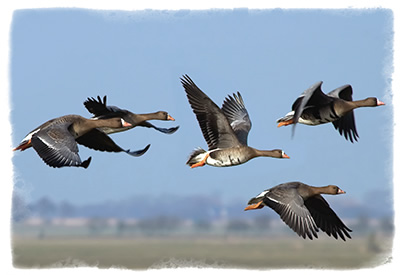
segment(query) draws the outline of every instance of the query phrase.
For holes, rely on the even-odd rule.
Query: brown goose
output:
[[[293,124],[300,123],[308,125],[318,125],[331,122],[341,135],[353,142],[353,138],[356,142],[358,135],[356,128],[353,110],[362,107],[373,107],[383,105],[385,104],[373,96],[363,100],[353,101],[352,96],[352,87],[349,85],[342,86],[332,91],[327,94],[323,93],[321,89],[322,81],[320,81],[311,86],[311,87],[302,93],[292,105],[292,111],[285,116],[277,120],[278,127]],[[294,132],[294,126],[293,128],[292,135]]]
[[[168,112],[163,111],[159,111],[154,113],[140,114],[135,114],[127,110],[121,109],[115,106],[106,106],[106,96],[103,97],[103,102],[98,95],[97,100],[94,98],[88,98],[84,103],[84,104],[88,111],[94,115],[94,118],[101,119],[114,117],[118,117],[122,118],[127,122],[131,124],[131,126],[119,128],[101,128],[105,133],[109,134],[117,132],[124,131],[131,129],[137,126],[152,128],[163,133],[171,134],[178,130],[179,126],[170,128],[163,128],[157,127],[147,121],[150,120],[169,120],[173,121],[176,120],[167,113]]]
[[[78,148],[77,143],[88,147],[95,150],[111,152],[125,152],[133,156],[139,156],[145,153],[148,149],[149,145],[144,149],[132,152],[125,150],[120,147],[99,128],[104,127],[118,128],[123,127],[130,127],[130,124],[120,118],[100,119],[87,119],[77,115],[67,115],[50,120],[36,128],[28,134],[14,150],[19,150],[23,151],[31,147],[33,147],[46,164],[52,167],[74,166],[87,168],[91,161],[91,157],[82,162],[78,154]]]
[[[193,151],[186,164],[193,168],[207,164],[213,166],[221,167],[237,165],[244,163],[253,158],[260,157],[289,158],[281,149],[271,150],[260,150],[247,146],[247,140],[248,134],[251,128],[251,122],[240,93],[235,94],[226,98],[221,109],[204,93],[195,84],[188,75],[184,75],[180,80],[186,92],[190,104],[196,116],[204,137],[208,145],[208,152],[200,148]]]
[[[301,237],[313,239],[313,237],[318,238],[317,233],[320,229],[330,236],[332,235],[336,240],[339,237],[345,241],[345,236],[351,238],[349,232],[352,232],[340,219],[330,207],[326,200],[320,194],[328,194],[334,195],[346,193],[338,187],[333,185],[322,187],[313,187],[300,182],[288,182],[274,187],[264,191],[255,197],[249,200],[248,205],[245,210],[259,209],[265,206],[269,207],[279,214],[282,220],[294,231]]]

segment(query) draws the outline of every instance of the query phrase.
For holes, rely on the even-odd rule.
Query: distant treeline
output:
[[[56,202],[46,196],[28,204],[21,196],[14,193],[12,204],[12,216],[14,221],[20,221],[30,217],[53,218],[74,218],[78,217],[85,218],[146,219],[163,216],[164,217],[172,217],[183,220],[202,221],[211,221],[224,219],[235,220],[251,220],[260,216],[272,218],[272,219],[279,218],[275,212],[266,208],[255,211],[244,211],[247,202],[237,200],[225,202],[217,196],[191,195],[193,196],[175,196],[171,195],[159,197],[143,196],[135,196],[119,201],[107,201],[94,204],[79,205],[75,205],[67,201]],[[332,197],[329,202],[338,214],[345,219],[356,219],[360,218],[371,219],[383,219],[381,218],[393,219],[393,206],[386,200],[377,200],[381,202],[379,206],[349,200],[339,199]]]

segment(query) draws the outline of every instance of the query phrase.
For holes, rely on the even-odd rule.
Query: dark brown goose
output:
[[[251,128],[251,122],[243,100],[239,92],[233,95],[226,98],[221,109],[204,93],[195,84],[187,74],[180,79],[183,86],[190,104],[196,116],[204,137],[208,145],[208,151],[200,148],[196,149],[191,155],[186,163],[192,168],[207,164],[212,166],[221,167],[237,165],[244,163],[255,157],[260,157],[289,158],[281,149],[271,150],[260,150],[247,146],[247,140],[248,134]]]
[[[338,187],[333,185],[322,187],[313,187],[300,182],[288,182],[266,190],[255,197],[249,200],[248,205],[245,210],[259,209],[265,206],[269,207],[279,214],[282,220],[294,231],[301,237],[313,239],[313,237],[318,238],[317,232],[321,229],[329,236],[333,236],[336,240],[339,237],[345,241],[345,237],[351,238],[349,232],[352,232],[340,219],[330,207],[326,200],[320,195],[323,194],[337,195],[346,193]]]
[[[278,127],[293,124],[300,123],[308,125],[318,125],[331,122],[341,135],[353,142],[353,140],[357,141],[358,135],[356,128],[353,110],[362,107],[372,107],[384,105],[385,104],[373,96],[362,100],[353,101],[352,96],[353,91],[351,85],[344,85],[326,94],[321,91],[322,80],[311,86],[311,87],[302,93],[292,105],[292,111],[285,116],[277,120]]]
[[[152,128],[163,133],[171,134],[178,130],[179,126],[175,127],[167,128],[163,128],[157,127],[147,121],[150,120],[167,120],[174,121],[175,119],[171,117],[168,113],[164,111],[160,111],[152,113],[142,114],[135,114],[127,110],[119,108],[115,106],[108,106],[106,103],[106,96],[103,97],[103,102],[98,95],[97,100],[94,98],[88,98],[84,103],[84,104],[88,111],[94,115],[94,118],[101,119],[107,118],[118,117],[123,118],[127,122],[131,124],[131,126],[119,128],[102,128],[103,131],[108,134],[128,130],[138,126]]]
[[[19,150],[23,151],[31,147],[33,147],[46,164],[52,167],[74,166],[87,168],[91,161],[91,157],[82,162],[79,156],[77,143],[95,150],[111,152],[125,152],[133,156],[139,156],[145,153],[148,149],[149,145],[144,149],[132,152],[129,150],[125,150],[120,147],[99,128],[106,127],[114,128],[129,127],[131,125],[120,118],[100,119],[87,119],[77,115],[67,115],[50,120],[36,128],[28,134],[14,150]]]

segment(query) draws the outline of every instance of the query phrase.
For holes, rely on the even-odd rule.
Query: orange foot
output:
[[[293,119],[290,120],[281,122],[280,122],[277,127],[286,126],[292,124],[293,124]]]
[[[191,168],[193,168],[203,166],[206,164],[206,160],[209,156],[209,154],[207,153],[203,160],[202,160],[199,162],[192,165],[191,164]]]
[[[259,209],[264,207],[264,205],[262,205],[263,201],[262,200],[256,204],[250,205],[248,206],[244,209],[245,211],[250,210]]]

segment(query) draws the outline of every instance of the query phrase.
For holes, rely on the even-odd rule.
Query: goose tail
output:
[[[189,157],[187,162],[186,163],[187,165],[192,166],[202,161],[207,153],[208,152],[201,148],[196,148],[191,154]]]

